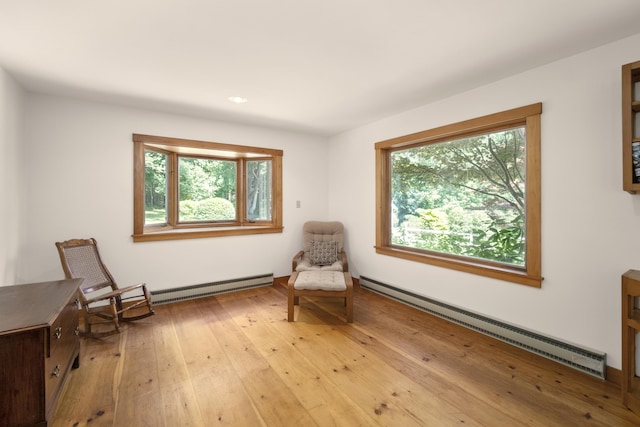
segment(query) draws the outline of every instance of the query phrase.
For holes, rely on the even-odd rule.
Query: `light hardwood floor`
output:
[[[60,426],[316,426],[639,426],[640,418],[622,406],[619,387],[461,327],[363,289],[356,289],[354,299],[354,324],[345,324],[342,300],[302,299],[294,323],[287,323],[286,278],[278,278],[273,286],[155,307],[157,315],[126,326],[122,333],[102,340],[82,339],[80,368],[72,372],[51,425]]]

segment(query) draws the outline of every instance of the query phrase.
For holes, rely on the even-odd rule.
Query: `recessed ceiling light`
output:
[[[242,104],[247,102],[248,101],[247,98],[242,97],[238,96],[231,96],[227,98],[232,102],[238,104]]]

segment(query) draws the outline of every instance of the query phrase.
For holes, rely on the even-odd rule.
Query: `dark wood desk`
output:
[[[79,352],[80,346],[78,322],[77,293],[83,279],[73,279],[12,286],[0,286],[0,426],[46,426],[49,418],[53,415],[59,395],[70,370],[79,366]]]

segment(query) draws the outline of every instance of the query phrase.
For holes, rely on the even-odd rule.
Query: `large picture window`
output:
[[[437,265],[518,283],[539,287],[542,282],[540,260],[540,127],[541,104],[524,107],[377,143],[377,193],[378,201],[376,249],[378,253]]]
[[[282,151],[278,150],[154,136],[134,134],[134,241],[162,240],[249,234],[282,232],[281,168]]]

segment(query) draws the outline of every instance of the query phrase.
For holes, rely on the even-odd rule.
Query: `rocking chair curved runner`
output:
[[[112,276],[103,263],[99,254],[96,239],[74,239],[56,243],[64,273],[67,279],[80,278],[84,279],[80,287],[79,299],[84,313],[84,329],[80,335],[92,337],[99,337],[108,336],[119,332],[120,322],[125,322],[142,319],[155,314],[153,310],[150,295],[144,283],[137,284],[123,288],[119,288]],[[113,324],[112,328],[96,332],[92,331],[92,325],[101,324]]]

